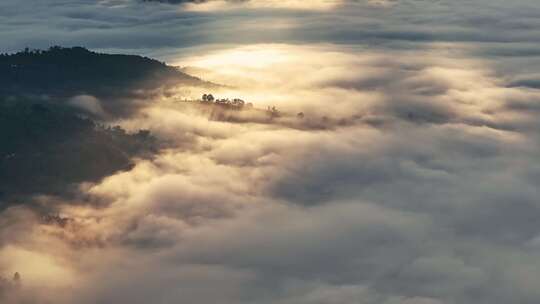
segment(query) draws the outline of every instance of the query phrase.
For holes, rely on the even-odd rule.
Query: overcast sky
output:
[[[98,183],[81,185],[80,195],[91,199],[83,204],[66,198],[42,198],[44,204],[54,204],[54,210],[75,220],[67,229],[40,224],[33,211],[21,206],[5,210],[0,217],[0,273],[22,272],[24,293],[12,294],[13,303],[112,303],[411,304],[540,304],[540,107],[540,3],[536,0],[312,0],[180,1],[172,4],[129,0],[4,0],[0,1],[0,53],[25,49],[80,45],[98,51],[146,55],[183,67],[201,78],[228,85],[214,94],[226,97],[240,97],[262,108],[273,106],[293,116],[265,124],[256,117],[242,117],[242,122],[215,121],[196,111],[186,111],[163,96],[133,116],[115,122],[128,129],[147,128],[174,146],[149,160],[139,160],[133,169],[109,177]],[[179,89],[178,95],[194,98],[204,91]],[[295,117],[300,111],[306,116],[300,120]]]

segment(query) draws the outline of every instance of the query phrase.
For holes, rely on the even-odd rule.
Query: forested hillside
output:
[[[149,131],[141,130],[132,134],[72,105],[73,98],[82,95],[95,97],[110,118],[128,116],[142,106],[140,101],[151,102],[150,92],[167,86],[208,84],[159,61],[140,56],[100,54],[81,47],[68,48],[52,47],[47,50],[26,50],[13,54],[0,54],[0,201],[14,201],[36,194],[66,194],[80,182],[96,181],[117,171],[131,168],[134,157],[150,156],[158,147],[157,141]]]
[[[60,101],[69,99],[77,95],[92,95],[103,101],[102,106],[110,113],[116,115],[124,115],[128,114],[141,105],[134,102],[135,98],[143,98],[152,93],[155,89],[179,85],[210,85],[197,78],[187,75],[176,68],[146,57],[127,55],[105,54],[93,52],[81,47],[65,48],[56,46],[45,50],[25,50],[17,53],[0,55],[0,96],[41,96],[53,97]]]
[[[0,198],[14,198],[30,194],[54,194],[67,193],[74,184],[85,181],[95,181],[116,171],[127,169],[132,165],[132,157],[147,155],[156,148],[155,140],[148,131],[143,130],[133,134],[129,134],[119,127],[109,127],[103,126],[92,120],[81,116],[69,107],[51,104],[34,103],[29,100],[7,101],[0,102]]]

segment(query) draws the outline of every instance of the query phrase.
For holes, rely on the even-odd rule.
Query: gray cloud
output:
[[[1,37],[5,42],[2,51],[12,51],[28,47],[46,47],[52,44],[81,45],[99,49],[141,50],[150,53],[157,48],[171,47],[176,48],[211,43],[311,42],[362,43],[389,45],[398,44],[444,42],[483,43],[510,43],[515,44],[534,43],[540,34],[533,25],[535,21],[534,1],[522,0],[519,4],[510,5],[505,2],[481,1],[473,2],[463,1],[427,3],[415,0],[401,1],[390,7],[373,6],[370,1],[345,1],[333,10],[322,12],[301,12],[285,10],[257,10],[257,3],[247,8],[240,7],[236,10],[188,12],[174,6],[133,1],[80,1],[65,3],[59,0],[27,2],[23,7],[16,1],[9,0],[2,3],[3,19]],[[262,23],[284,26],[258,26],[252,22],[254,17]]]

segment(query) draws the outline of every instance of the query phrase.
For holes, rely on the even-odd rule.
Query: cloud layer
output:
[[[346,1],[317,13],[290,7],[260,7],[257,3],[221,3],[222,7],[186,6],[119,1],[67,4],[54,0],[47,13],[58,17],[43,30],[47,37],[57,37],[60,43],[89,44],[95,48],[134,50],[156,55],[202,77],[228,86],[212,92],[217,96],[246,99],[260,109],[275,105],[282,115],[271,120],[256,113],[219,115],[177,100],[200,97],[204,89],[182,87],[159,96],[134,115],[117,122],[127,129],[147,128],[168,146],[152,159],[138,160],[134,168],[92,184],[82,184],[76,201],[55,196],[37,199],[55,217],[45,217],[23,206],[8,208],[0,218],[0,272],[9,278],[0,282],[0,294],[7,303],[207,303],[318,304],[401,304],[538,303],[540,296],[536,283],[540,278],[539,190],[540,117],[536,67],[538,59],[534,3],[526,0],[511,6],[502,2],[436,1]],[[31,29],[40,22],[29,8],[7,1],[0,5],[23,17],[21,26],[8,17],[11,28]],[[29,34],[11,39],[7,49],[31,42],[46,43]],[[95,108],[96,101],[81,95],[73,100],[76,105]],[[9,277],[16,271],[22,272],[22,285],[16,287]],[[0,36],[15,37],[8,27]]]
[[[165,97],[133,118],[119,122],[126,126],[144,127],[177,145],[150,160],[140,161],[134,169],[81,189],[94,203],[87,205],[66,203],[58,212],[70,220],[63,225],[48,222],[25,225],[21,218],[25,211],[14,207],[6,215],[7,244],[2,251],[6,272],[21,268],[28,278],[25,287],[33,290],[74,288],[70,295],[82,303],[111,302],[147,303],[159,297],[162,302],[187,301],[213,302],[225,299],[234,303],[398,303],[504,303],[518,298],[522,303],[533,303],[540,296],[529,282],[537,277],[537,191],[534,181],[540,167],[534,165],[538,149],[536,114],[512,104],[534,104],[538,91],[505,86],[483,62],[457,56],[443,61],[438,49],[398,56],[332,47],[304,47],[281,45],[258,45],[212,53],[205,57],[185,58],[185,63],[220,64],[219,69],[239,76],[235,81],[237,89],[225,89],[217,94],[244,94],[260,108],[274,101],[283,113],[303,111],[307,114],[301,121],[289,122],[278,119],[269,123],[239,123],[209,120],[205,114]],[[234,55],[248,52],[257,59],[258,51],[276,62],[266,65],[239,65]],[[302,125],[325,116],[336,120],[355,118],[348,124],[313,129]],[[40,262],[40,277],[21,264],[25,254]],[[42,250],[43,241],[57,244],[49,250]],[[284,74],[299,81],[280,83]],[[254,80],[242,90],[245,75]],[[320,69],[321,60],[332,68]]]

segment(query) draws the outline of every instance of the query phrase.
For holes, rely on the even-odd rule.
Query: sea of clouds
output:
[[[404,304],[538,303],[540,299],[540,192],[540,142],[539,37],[536,5],[533,1],[518,1],[511,5],[501,1],[335,1],[311,7],[292,0],[283,5],[261,1],[176,4],[141,3],[132,1],[50,1],[48,8],[34,10],[10,0],[0,5],[6,17],[0,35],[4,39],[20,29],[42,31],[7,40],[6,51],[27,44],[49,44],[37,35],[59,43],[84,44],[94,48],[149,54],[181,66],[204,79],[226,85],[211,93],[224,97],[241,97],[259,109],[275,106],[283,115],[270,120],[249,114],[237,119],[219,119],[177,100],[200,97],[205,88],[182,88],[155,98],[133,116],[115,122],[129,130],[148,129],[168,146],[151,159],[138,160],[133,169],[107,177],[99,183],[80,185],[80,198],[40,197],[43,206],[69,220],[44,222],[36,212],[22,205],[5,210],[0,217],[0,271],[8,275],[21,272],[22,285],[4,284],[3,292],[7,303],[123,303]],[[38,30],[40,13],[55,17]],[[18,24],[8,15],[19,15]]]

